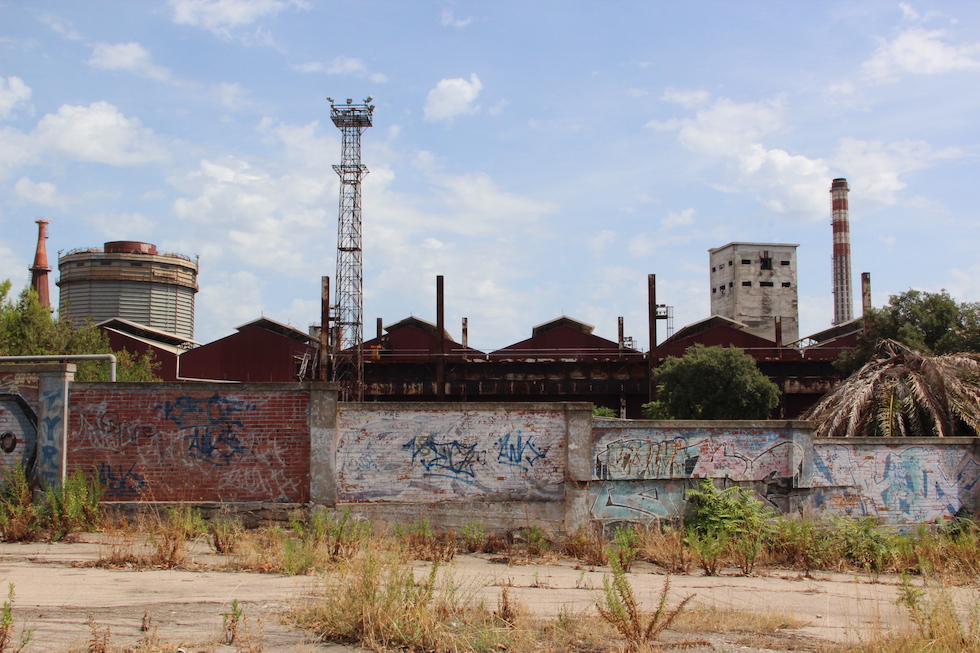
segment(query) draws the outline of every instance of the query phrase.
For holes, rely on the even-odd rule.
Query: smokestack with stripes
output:
[[[832,198],[833,263],[834,326],[853,320],[850,240],[849,231],[848,186],[846,178],[838,178],[833,180],[830,191]]]

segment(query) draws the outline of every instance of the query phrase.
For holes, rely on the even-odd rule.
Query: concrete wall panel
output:
[[[798,422],[769,422],[639,421],[626,423],[597,421],[593,431],[595,460],[593,480],[634,480],[708,478],[723,478],[735,481],[761,481],[767,479],[798,479],[802,470],[803,447],[794,438]]]
[[[337,497],[340,502],[432,502],[481,499],[497,501],[520,500],[559,500],[564,497],[566,420],[564,407],[557,403],[552,409],[544,405],[458,404],[340,404],[338,417]]]
[[[915,439],[862,438],[854,440],[818,440],[814,442],[811,502],[817,508],[850,517],[874,517],[896,524],[933,522],[937,519],[950,518],[962,507],[975,508],[975,494],[977,481],[980,476],[980,463],[973,438]]]

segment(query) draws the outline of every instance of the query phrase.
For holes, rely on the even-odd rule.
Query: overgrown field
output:
[[[756,634],[794,627],[792,615],[765,622],[745,614],[733,615],[668,600],[671,574],[756,574],[772,568],[796,570],[802,578],[822,570],[878,574],[888,572],[904,574],[899,601],[907,620],[898,630],[867,632],[851,651],[980,651],[980,603],[956,606],[945,587],[976,584],[980,563],[980,528],[969,516],[902,534],[868,519],[817,519],[803,515],[787,517],[774,514],[748,490],[737,487],[719,490],[709,481],[690,493],[684,524],[619,525],[605,532],[596,525],[555,541],[534,523],[505,534],[488,532],[480,522],[467,523],[456,532],[436,530],[425,520],[390,528],[356,519],[349,510],[339,513],[322,510],[298,513],[290,524],[247,529],[231,513],[205,520],[195,508],[179,505],[129,518],[105,516],[100,505],[101,487],[90,478],[75,474],[59,491],[32,492],[22,469],[7,471],[0,494],[0,536],[4,541],[64,540],[81,531],[101,531],[98,567],[200,569],[201,563],[188,553],[192,544],[206,542],[217,556],[208,568],[320,577],[320,590],[314,598],[297,605],[287,619],[329,641],[354,643],[376,650],[449,651],[641,651],[652,647],[705,646],[699,635],[751,622]],[[595,593],[596,616],[565,613],[543,620],[503,590],[497,605],[488,605],[472,590],[454,582],[451,561],[459,552],[484,554],[511,565],[570,559],[582,568],[606,570],[605,586]],[[643,608],[634,595],[628,572],[638,561],[655,565],[666,575],[657,603]],[[14,623],[12,587],[0,618],[0,652],[20,649]],[[247,618],[234,603],[225,616],[229,643],[247,632]],[[92,624],[92,650],[112,651],[106,635],[101,642],[97,624]],[[426,573],[419,577],[415,561],[432,561]],[[149,642],[143,650],[169,650],[162,644]],[[846,650],[827,644],[822,650]]]

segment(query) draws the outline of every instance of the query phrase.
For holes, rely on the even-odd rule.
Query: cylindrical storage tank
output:
[[[171,253],[159,253],[155,245],[136,241],[113,241],[105,244],[104,248],[76,249],[59,258],[59,312],[79,326],[91,317],[96,323],[113,318],[121,318],[189,339],[194,339],[194,295],[198,290],[197,281],[198,265],[187,256]]]

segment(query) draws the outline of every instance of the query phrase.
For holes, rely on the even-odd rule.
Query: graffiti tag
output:
[[[247,451],[236,432],[243,427],[242,421],[235,418],[236,414],[251,408],[242,401],[227,400],[216,394],[208,398],[196,398],[188,396],[182,396],[172,403],[168,402],[156,408],[163,411],[164,418],[176,424],[184,439],[188,444],[188,455],[193,458],[207,462],[217,466],[230,466],[235,456]]]
[[[526,471],[533,466],[535,461],[545,457],[543,453],[536,448],[532,442],[533,436],[522,437],[520,429],[514,433],[509,433],[497,441],[498,449],[497,461],[503,464],[518,467]],[[516,437],[512,438],[516,432]]]
[[[435,434],[426,436],[416,436],[401,446],[411,451],[413,462],[419,462],[428,474],[458,478],[464,476],[472,478],[476,475],[473,468],[477,460],[475,449],[477,444],[465,445],[456,440],[444,442],[437,442]]]
[[[99,477],[103,484],[108,488],[109,492],[131,494],[138,494],[142,488],[147,486],[143,476],[134,471],[136,463],[134,462],[124,472],[122,464],[118,466],[118,469],[114,469],[113,465],[103,462],[100,467],[99,473]]]

